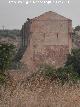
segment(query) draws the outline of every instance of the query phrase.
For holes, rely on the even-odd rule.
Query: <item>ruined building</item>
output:
[[[67,54],[69,54],[71,52],[72,44],[72,39],[71,35],[72,31],[72,22],[71,20],[60,15],[54,12],[49,11],[39,16],[32,19],[27,19],[26,23],[22,26],[21,35],[22,39],[21,50],[22,48],[24,53],[21,60],[21,62],[22,62],[27,65],[29,69],[33,69],[37,67],[41,64],[45,63],[48,64],[56,66],[54,67],[59,67],[63,66],[66,60]]]

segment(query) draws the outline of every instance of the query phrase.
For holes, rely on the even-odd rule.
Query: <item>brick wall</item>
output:
[[[26,64],[27,64],[27,66],[31,69],[36,68],[36,66],[38,66],[43,63],[51,64],[55,66],[55,67],[59,67],[63,66],[67,58],[67,54],[69,54],[71,50],[72,46],[72,40],[71,36],[72,28],[72,21],[57,14],[51,13],[53,12],[50,12],[46,13],[38,17],[31,20],[31,23],[29,31],[30,31],[30,35],[29,37],[30,41],[28,45],[27,49],[21,61]],[[27,29],[26,27],[25,29]]]

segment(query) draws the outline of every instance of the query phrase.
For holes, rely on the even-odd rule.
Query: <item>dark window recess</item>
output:
[[[36,46],[38,45],[33,45],[34,48],[38,47]]]
[[[29,32],[31,34],[34,32]]]
[[[45,40],[45,32],[43,36],[44,38]]]
[[[57,39],[58,37],[58,32],[57,34]]]

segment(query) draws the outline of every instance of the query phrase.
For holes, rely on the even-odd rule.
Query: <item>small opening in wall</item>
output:
[[[58,32],[57,34],[57,39],[58,37]]]
[[[45,40],[45,32],[43,36],[44,38]]]
[[[36,46],[38,45],[33,45],[34,48],[38,47]]]

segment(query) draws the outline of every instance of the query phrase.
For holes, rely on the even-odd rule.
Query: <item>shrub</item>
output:
[[[70,55],[69,53],[65,66],[69,66],[72,65],[75,72],[79,73],[80,75],[80,49],[73,49],[71,53]]]
[[[48,65],[45,65],[41,66],[40,70],[43,75],[51,79],[51,80],[55,80],[55,79],[63,84],[66,82],[73,82],[74,83],[78,81],[79,79],[80,81],[80,78],[77,72],[75,72],[72,66],[69,66],[61,68],[56,69],[53,67]]]
[[[80,26],[79,25],[75,27],[74,31],[80,31]]]
[[[3,84],[5,82],[6,76],[5,75],[0,73],[0,84]]]
[[[78,81],[79,79],[80,81],[80,78],[77,72],[75,72],[72,66],[69,66],[65,67],[57,69],[57,73],[56,71],[57,75],[57,77],[60,81],[61,80],[62,83],[69,82],[73,82],[74,83]]]
[[[13,58],[14,52],[14,45],[5,43],[4,44],[0,44],[0,72],[4,73],[5,71],[5,70],[9,69],[10,66]]]
[[[55,76],[56,69],[52,66],[45,64],[43,65],[41,65],[40,68],[40,72],[47,77],[51,77]]]

